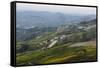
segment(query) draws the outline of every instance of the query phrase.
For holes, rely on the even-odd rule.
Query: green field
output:
[[[21,54],[17,54],[17,58],[16,58],[18,66],[19,65],[31,65],[40,64],[44,64],[59,63],[64,63],[73,62],[77,62],[92,61],[96,61],[96,45],[94,41],[90,41],[86,42],[82,42],[81,46],[77,46],[75,45],[79,43],[73,44],[65,44],[60,46],[56,46],[46,50],[41,49],[33,51],[28,51],[22,54],[21,52]]]

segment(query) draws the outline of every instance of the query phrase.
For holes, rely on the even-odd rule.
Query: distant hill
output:
[[[56,32],[60,34],[65,34],[63,33],[67,34],[65,33],[69,34],[67,33],[72,33],[76,31],[80,31],[78,30],[81,29],[85,28],[86,30],[92,28],[96,28],[96,19],[92,19],[93,20],[85,21],[87,20],[83,21],[82,21],[78,23],[76,23],[69,25],[66,24],[66,25],[55,27],[38,27],[40,26],[36,27],[24,28],[17,28],[17,40],[21,41],[24,40],[28,40],[34,38],[43,34],[47,32]]]
[[[43,27],[48,26],[53,27],[61,25],[70,24],[74,23],[78,23],[83,20],[90,20],[95,18],[95,15],[89,15],[85,16],[81,15],[65,14],[57,12],[56,13],[52,12],[48,12],[38,11],[24,11],[20,12],[22,11],[17,11],[17,16],[16,14],[17,18],[16,16],[17,22],[17,27],[20,28],[27,28],[39,26],[39,27]]]

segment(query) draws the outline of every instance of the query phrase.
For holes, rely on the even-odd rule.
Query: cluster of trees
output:
[[[89,32],[81,32],[81,33],[75,33],[69,36],[65,40],[66,42],[84,42],[84,41],[88,41],[93,39],[95,39],[95,36],[94,33],[91,33],[91,32],[89,33]],[[91,33],[91,34],[90,33]]]
[[[17,47],[17,51],[16,49],[17,53],[20,53],[25,52],[30,48],[29,45],[25,44],[21,44],[21,45],[18,49]]]
[[[21,45],[15,49],[17,49],[16,52],[17,53],[21,53],[29,51],[33,51],[34,50],[39,49],[39,47],[35,45],[35,46],[24,43],[23,44],[19,44]]]
[[[89,40],[92,40],[96,38],[96,28],[95,27],[94,28],[88,29],[89,30],[79,29],[77,27],[74,26],[74,27],[71,27],[68,30],[71,30],[69,32],[67,31],[67,32],[65,32],[65,34],[67,34],[67,36],[66,39],[64,40],[67,44],[68,42],[84,42],[84,41],[89,41]],[[64,34],[64,31],[63,34]],[[71,29],[70,29],[71,28]]]

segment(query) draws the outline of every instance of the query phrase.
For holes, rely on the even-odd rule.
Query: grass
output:
[[[74,48],[74,45],[78,44],[76,43],[77,44],[72,44],[70,43],[59,46],[56,46],[46,50],[38,49],[40,50],[31,51],[24,53],[21,55],[22,54],[17,54],[17,58],[16,59],[17,65],[27,65],[31,64],[29,65],[40,64],[47,64],[56,63],[60,63],[67,62],[65,63],[71,62],[75,62],[90,61],[95,61],[96,59],[96,46],[95,42],[92,41],[90,42],[90,41],[88,42],[84,42],[84,44],[80,46],[75,46]],[[73,45],[73,47],[69,47],[72,45]],[[82,41],[80,44],[83,43]],[[92,45],[91,43],[92,42]]]

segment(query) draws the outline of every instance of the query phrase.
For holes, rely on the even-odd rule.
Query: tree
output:
[[[25,44],[20,45],[22,46],[16,51],[20,53],[21,52],[25,52],[29,49],[29,45]]]

